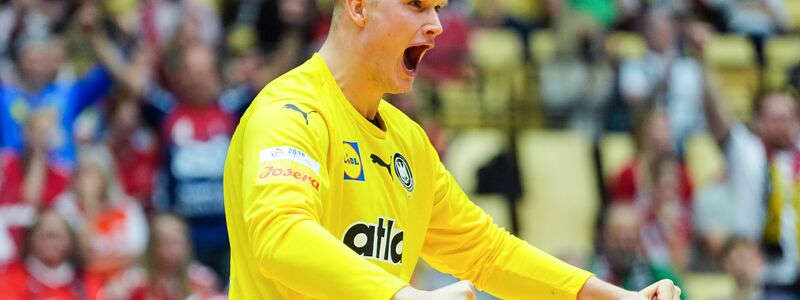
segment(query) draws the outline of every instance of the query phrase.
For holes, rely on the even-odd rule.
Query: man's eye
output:
[[[442,8],[442,6],[440,5],[436,5],[438,6],[434,6],[436,7],[434,8],[437,13],[439,13]]]
[[[421,8],[422,6],[422,5],[421,1],[417,0],[414,0],[409,3],[410,5],[416,8]]]

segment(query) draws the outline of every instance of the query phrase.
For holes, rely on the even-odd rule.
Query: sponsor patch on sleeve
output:
[[[319,175],[320,163],[315,160],[303,151],[294,147],[288,146],[277,146],[261,150],[259,154],[259,164],[262,165],[267,162],[286,160],[292,161],[307,167],[317,175]]]
[[[256,185],[264,185],[270,183],[289,183],[312,188],[315,192],[320,190],[320,183],[319,178],[312,173],[309,168],[292,161],[283,160],[283,161],[264,162],[259,164],[259,168],[256,180]]]

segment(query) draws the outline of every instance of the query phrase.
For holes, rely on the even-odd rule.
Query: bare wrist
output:
[[[420,290],[414,288],[410,286],[406,286],[398,291],[392,298],[392,300],[401,300],[416,299],[420,299],[423,295],[424,297],[424,292]]]

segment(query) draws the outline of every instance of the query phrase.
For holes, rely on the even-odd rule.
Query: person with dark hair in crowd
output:
[[[56,209],[66,217],[70,226],[79,234],[81,250],[86,254],[87,287],[92,295],[102,295],[116,299],[113,295],[126,295],[138,286],[137,281],[129,279],[131,272],[126,272],[133,267],[145,251],[147,239],[147,222],[141,207],[136,201],[123,192],[118,181],[113,157],[106,147],[100,146],[89,146],[81,150],[72,189],[60,196],[55,205]]]
[[[163,152],[162,179],[156,188],[154,199],[156,210],[172,212],[188,221],[190,229],[192,245],[198,260],[214,269],[220,278],[227,278],[229,250],[223,203],[222,178],[226,152],[235,126],[235,118],[219,104],[219,94],[222,84],[217,68],[216,54],[209,46],[202,44],[193,44],[182,50],[180,58],[169,72],[173,92],[151,84],[144,99],[147,110],[160,129],[160,137]]]
[[[649,259],[646,253],[644,242],[641,238],[641,228],[645,222],[645,216],[634,205],[626,203],[614,203],[608,208],[607,219],[601,231],[602,237],[602,245],[597,255],[590,264],[589,269],[596,274],[599,278],[627,289],[637,290],[645,287],[651,282],[661,279],[669,279],[680,285],[680,280],[674,270],[668,265],[656,263]]]
[[[23,134],[28,143],[22,153],[7,149],[0,152],[0,194],[0,218],[6,226],[14,242],[11,246],[18,250],[22,243],[24,231],[34,222],[37,212],[53,205],[57,196],[68,188],[70,172],[64,167],[49,159],[52,155],[53,139],[57,127],[56,112],[48,109],[41,109],[32,113],[26,122]]]
[[[117,97],[107,109],[109,119],[106,140],[106,144],[114,156],[118,171],[120,182],[125,193],[135,198],[146,211],[151,211],[153,206],[151,201],[155,186],[155,178],[160,165],[160,152],[157,134],[143,125],[139,103],[124,92],[120,92]]]
[[[765,261],[759,245],[748,239],[733,237],[728,240],[721,250],[718,260],[723,270],[732,277],[736,285],[732,300],[741,300],[764,299],[762,282],[765,269]]]
[[[731,236],[739,236],[761,245],[765,252],[766,264],[764,298],[785,297],[800,298],[800,265],[798,231],[800,204],[800,180],[800,123],[797,100],[793,94],[780,90],[767,91],[758,95],[754,101],[753,116],[749,127],[744,124],[734,122],[730,114],[725,112],[712,77],[706,79],[706,95],[704,102],[709,129],[726,156],[727,168],[725,183],[736,222],[728,229]]]
[[[637,149],[637,155],[626,164],[610,183],[609,196],[613,203],[631,203],[648,217],[642,231],[643,237],[649,239],[644,243],[649,259],[662,264],[672,264],[676,269],[684,270],[688,262],[688,242],[691,238],[692,229],[691,216],[693,188],[686,162],[679,158],[672,147],[673,141],[672,130],[665,112],[661,109],[653,108],[640,114],[634,123],[634,132]]]
[[[22,254],[22,260],[4,270],[0,269],[0,285],[2,292],[0,299],[8,300],[51,299],[63,300],[72,299],[89,299],[84,279],[79,249],[79,240],[63,216],[53,210],[45,210],[39,215],[35,224],[31,227],[26,236],[25,249]]]
[[[145,266],[147,273],[147,280],[146,289],[147,299],[185,299],[189,298],[210,299],[217,297],[223,298],[219,291],[219,281],[214,272],[201,264],[193,261],[191,246],[189,239],[189,229],[184,221],[175,215],[163,214],[155,217],[152,222],[148,251],[146,255]]]

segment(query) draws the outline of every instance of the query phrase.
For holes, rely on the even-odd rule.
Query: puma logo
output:
[[[393,179],[392,172],[391,174],[391,169],[390,165],[383,161],[380,157],[375,154],[371,154],[370,157],[372,162],[378,165],[387,169],[387,171],[392,179]]]
[[[300,108],[293,104],[287,104],[283,106],[283,109],[287,109],[295,111],[301,114],[304,118],[306,125],[308,125],[308,118],[309,114],[313,113],[317,113],[317,111],[313,111],[305,112],[300,109]]]

